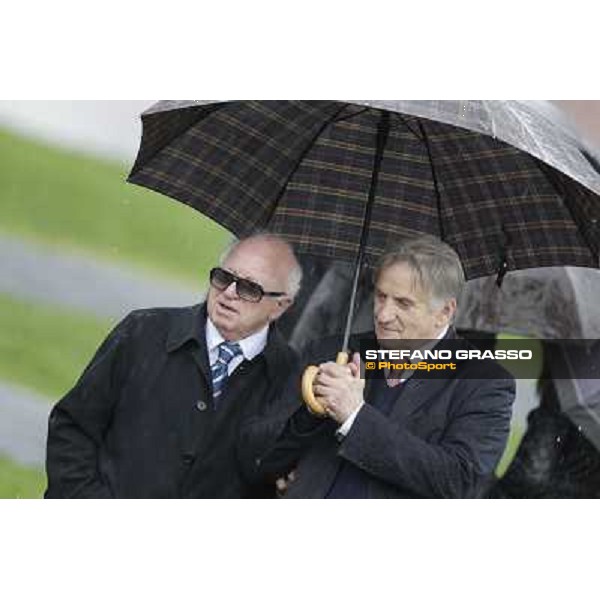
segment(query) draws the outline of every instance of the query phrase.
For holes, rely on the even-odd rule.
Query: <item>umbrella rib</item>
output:
[[[350,119],[360,115],[369,110],[371,109],[369,107],[365,107],[353,113],[351,113],[338,119],[334,119],[334,123],[339,123]]]
[[[420,141],[423,141],[423,139],[418,133],[411,125],[407,119],[401,114],[397,113],[398,118],[403,124],[414,136],[416,138]],[[419,118],[419,127],[421,122]],[[423,133],[422,130],[421,133]]]
[[[213,106],[209,105],[199,105],[195,103],[181,108],[173,107],[163,112],[184,111],[189,112],[194,118],[175,129],[176,133],[160,145],[154,148],[152,153],[145,156],[142,165],[139,161],[144,140],[144,130],[147,126],[143,121],[157,114],[156,112],[147,112],[157,105],[151,107],[141,115],[142,127],[142,136],[136,160],[127,177],[127,181],[141,186],[146,185],[137,183],[132,180],[139,170],[145,166],[159,154],[170,144],[179,137],[200,120],[217,111],[224,107],[224,103],[218,103]]]
[[[341,108],[333,114],[330,118],[326,120],[303,150],[294,167],[290,172],[287,177],[284,184],[281,187],[279,193],[272,206],[272,208],[268,216],[264,222],[264,226],[267,227],[278,207],[282,197],[286,190],[291,180],[302,163],[304,158],[327,127],[337,120],[336,119],[346,108],[348,104],[342,104]]]
[[[425,146],[429,158],[429,162],[431,170],[439,217],[438,220],[440,233],[440,237],[443,241],[445,238],[445,233],[443,224],[441,196],[440,194],[436,170],[435,169],[430,144],[422,120],[419,120],[419,128],[422,135],[422,140]]]

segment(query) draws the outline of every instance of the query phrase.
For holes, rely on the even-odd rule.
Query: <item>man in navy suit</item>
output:
[[[339,348],[339,337],[312,344],[304,355],[303,364],[319,364],[319,370],[314,386],[316,397],[324,408],[327,418],[318,418],[299,402],[299,373],[291,378],[278,415],[256,420],[245,429],[242,439],[248,467],[258,479],[277,479],[283,496],[294,498],[350,498],[419,497],[440,498],[477,497],[499,461],[506,443],[515,391],[515,379],[494,361],[462,361],[455,372],[441,378],[415,376],[413,370],[391,371],[382,379],[361,379],[358,353],[349,365],[341,366],[329,361]],[[465,277],[458,256],[450,246],[429,235],[406,239],[382,258],[375,277],[374,333],[351,338],[350,349],[358,350],[361,342],[370,339],[380,348],[469,349],[468,342],[457,337],[451,325]]]

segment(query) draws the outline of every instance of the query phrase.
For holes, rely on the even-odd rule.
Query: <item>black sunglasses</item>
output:
[[[285,292],[268,292],[263,289],[261,285],[248,279],[239,277],[230,272],[219,267],[216,267],[210,270],[210,284],[220,291],[227,289],[235,281],[237,295],[243,300],[256,303],[260,302],[264,296],[273,297],[280,297],[286,295]]]

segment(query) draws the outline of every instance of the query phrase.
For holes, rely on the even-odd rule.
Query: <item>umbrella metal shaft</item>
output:
[[[384,151],[387,140],[390,127],[390,113],[386,111],[382,111],[381,117],[378,126],[373,168],[372,173],[367,202],[364,215],[358,254],[356,259],[351,293],[342,347],[342,352],[348,352],[348,345],[351,329],[358,286],[359,277],[363,262],[371,217],[372,209],[376,195],[380,169]]]

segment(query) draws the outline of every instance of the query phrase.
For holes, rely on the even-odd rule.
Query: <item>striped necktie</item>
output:
[[[234,358],[242,353],[240,345],[236,342],[222,342],[218,348],[219,353],[216,362],[212,365],[211,370],[213,397],[216,401],[221,396],[228,376],[228,365]]]

